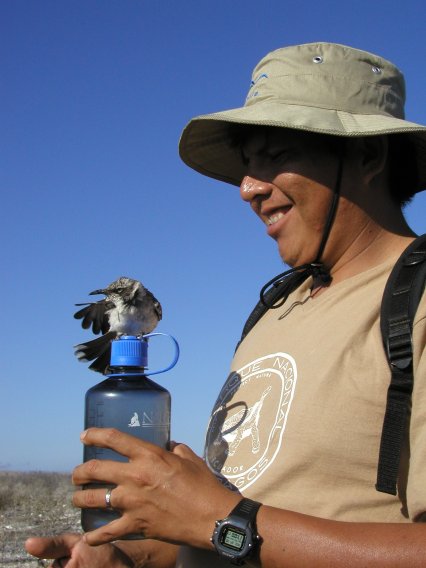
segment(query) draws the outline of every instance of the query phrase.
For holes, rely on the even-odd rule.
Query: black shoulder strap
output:
[[[289,277],[285,279],[276,281],[261,298],[248,317],[242,331],[241,337],[235,348],[235,352],[243,340],[249,332],[262,317],[274,304],[280,300],[284,303],[290,293],[302,283],[309,276],[308,272],[302,271],[304,272],[295,272]]]
[[[413,386],[413,365],[412,334],[413,322],[418,304],[425,289],[426,273],[426,235],[421,235],[403,253],[395,265],[390,275],[385,288],[382,301],[380,323],[385,352],[391,369],[391,379],[387,396],[387,403],[383,426],[379,457],[376,490],[395,495],[402,446],[407,424],[407,420]]]

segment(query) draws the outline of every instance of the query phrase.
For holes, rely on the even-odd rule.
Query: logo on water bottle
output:
[[[130,422],[128,425],[128,427],[138,427],[142,426],[140,424],[139,417],[137,412],[134,412],[133,416],[131,417]]]

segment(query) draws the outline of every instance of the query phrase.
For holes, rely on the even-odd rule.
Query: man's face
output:
[[[266,226],[268,235],[276,240],[281,257],[287,265],[296,266],[315,260],[323,233],[336,181],[338,166],[338,158],[330,150],[323,138],[300,132],[276,128],[265,128],[249,136],[242,145],[242,152],[247,165],[247,175],[243,178],[240,188],[240,194],[243,200],[247,201]]]

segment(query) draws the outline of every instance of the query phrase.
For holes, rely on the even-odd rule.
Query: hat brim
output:
[[[355,114],[339,110],[285,104],[269,100],[253,105],[211,114],[199,116],[190,121],[183,131],[179,146],[180,157],[190,167],[202,174],[234,185],[239,186],[246,172],[240,149],[232,145],[229,125],[233,124],[267,126],[271,126],[345,137],[354,137],[395,134],[405,134],[410,138],[415,148],[418,166],[419,192],[426,187],[426,127],[421,125],[387,115]]]

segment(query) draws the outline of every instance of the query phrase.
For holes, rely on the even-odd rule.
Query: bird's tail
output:
[[[106,371],[110,363],[111,351],[111,341],[117,337],[117,332],[111,331],[93,340],[76,345],[74,352],[79,361],[83,362],[94,361],[89,367],[90,369],[104,374]]]

